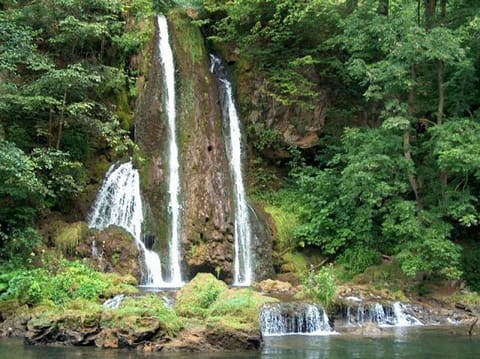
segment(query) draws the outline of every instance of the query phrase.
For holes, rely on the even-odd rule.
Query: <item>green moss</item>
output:
[[[195,136],[196,128],[191,122],[195,117],[195,83],[192,79],[184,78],[181,83],[181,91],[182,95],[180,103],[182,117],[181,118],[179,134],[179,147],[181,152],[184,153],[188,150],[188,145],[192,140]]]
[[[196,324],[204,323],[207,327],[214,328],[221,331],[238,330],[258,330],[260,326],[259,319],[259,314],[260,308],[263,304],[277,301],[276,299],[264,296],[250,289],[228,289],[225,283],[217,279],[211,274],[200,273],[188,284],[183,288],[179,294],[176,306],[176,312],[180,315],[189,318],[189,322],[192,320],[201,320]]]
[[[9,300],[0,300],[0,313],[4,314],[11,314],[16,312],[21,306],[21,305],[17,299],[11,299]]]
[[[270,205],[268,205],[264,208],[267,213],[271,215],[275,223],[277,237],[280,245],[280,249],[286,249],[295,247],[294,233],[295,229],[298,224],[298,219],[295,213],[288,211],[281,207]]]
[[[208,310],[208,316],[207,325],[213,326],[219,323],[225,326],[235,329],[248,329],[257,330],[260,328],[259,317],[260,308],[263,304],[278,301],[275,299],[264,296],[250,289],[229,289],[221,294]]]
[[[55,245],[56,248],[65,255],[71,255],[75,254],[75,250],[78,245],[86,236],[89,230],[87,224],[84,222],[76,222],[59,229],[54,239]]]
[[[240,321],[238,317],[228,315],[221,317],[213,317],[208,319],[206,326],[211,329],[215,329],[215,331],[220,333],[225,332],[227,333],[233,330],[248,331],[253,331],[259,329],[256,322],[251,323]]]
[[[120,120],[120,124],[123,129],[128,130],[133,126],[134,119],[134,115],[132,110],[129,104],[128,93],[124,87],[121,92],[117,96],[117,109],[115,113]]]
[[[451,298],[452,302],[456,302],[463,303],[470,307],[476,307],[480,309],[480,293],[476,292],[468,292],[464,293],[458,293],[454,294]]]
[[[105,281],[109,284],[103,293],[103,297],[110,298],[120,294],[133,295],[138,293],[139,291],[137,287],[138,283],[137,279],[131,275],[121,276],[115,273],[109,273],[104,275]]]
[[[101,326],[112,328],[134,327],[140,329],[148,327],[152,322],[152,318],[159,320],[161,326],[166,330],[169,335],[174,336],[183,328],[183,322],[172,309],[166,307],[162,299],[153,294],[142,297],[126,299],[122,304],[119,309],[106,311],[102,316]]]
[[[284,260],[284,264],[282,266],[282,271],[295,273],[299,275],[307,271],[308,267],[308,262],[306,257],[302,253],[296,252],[289,252],[284,254],[282,258]]]
[[[208,313],[209,307],[216,301],[218,297],[228,289],[227,285],[223,282],[217,279],[211,274],[203,273],[199,273],[192,281],[183,287],[179,293],[175,309],[178,315],[188,317],[204,318]]]
[[[193,64],[199,63],[205,56],[204,40],[199,28],[191,20],[185,12],[181,9],[178,8],[171,11],[168,15],[169,20],[173,22],[176,29],[182,36],[182,40],[180,44],[182,52],[190,55]]]

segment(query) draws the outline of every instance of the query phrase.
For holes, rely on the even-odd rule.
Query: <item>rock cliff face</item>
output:
[[[144,87],[138,102],[135,115],[135,137],[140,149],[141,156],[144,160],[140,164],[136,161],[139,166],[142,191],[144,197],[144,206],[147,212],[143,232],[148,238],[151,245],[160,253],[168,253],[169,226],[168,221],[168,190],[167,183],[168,167],[167,148],[168,144],[167,121],[164,106],[163,77],[162,68],[159,62],[159,50],[157,46],[159,35],[157,27],[152,42],[152,63],[149,68],[148,76],[146,77]],[[168,261],[162,260],[162,264]]]
[[[288,150],[289,146],[295,146],[301,149],[308,149],[318,145],[321,134],[325,126],[326,116],[330,101],[327,90],[319,86],[315,89],[317,96],[316,101],[309,101],[309,105],[297,103],[285,104],[278,101],[269,93],[269,86],[265,75],[246,60],[234,50],[224,48],[222,52],[234,69],[238,98],[243,99],[240,103],[245,124],[250,128],[249,135],[253,141],[263,142],[262,131],[274,132],[273,146],[266,145],[261,151],[261,156],[272,160],[285,159],[291,156]],[[322,83],[313,71],[307,75],[314,83]]]
[[[179,141],[183,189],[183,234],[184,256],[190,278],[199,272],[217,273],[220,278],[228,280],[232,279],[233,235],[232,194],[223,133],[222,116],[220,110],[216,83],[209,70],[209,59],[200,30],[194,25],[186,14],[174,11],[170,16],[171,42],[175,56],[177,68]]]
[[[209,60],[200,31],[184,13],[174,12],[169,17],[170,39],[175,58],[176,74],[178,142],[180,153],[180,161],[182,188],[182,213],[183,225],[182,229],[183,269],[188,280],[200,271],[216,273],[223,279],[230,280],[232,276],[233,238],[231,191],[228,166],[222,132],[222,119],[219,107],[216,84],[209,71]],[[155,45],[154,58],[145,88],[138,105],[136,127],[136,136],[142,155],[146,160],[141,169],[142,187],[148,212],[145,231],[154,244],[153,248],[162,254],[166,253],[169,235],[167,178],[168,174],[166,153],[167,137],[166,115],[163,106],[164,98],[161,66],[157,66],[158,60],[158,50]],[[158,41],[158,33],[153,41]],[[169,262],[162,258],[162,263]]]
[[[177,125],[182,193],[182,267],[187,280],[199,272],[209,272],[228,282],[233,280],[233,192],[231,176],[226,151],[223,121],[217,81],[209,71],[210,61],[200,30],[185,13],[175,10],[168,15],[171,48],[174,53],[176,76]],[[153,247],[162,256],[162,263],[168,263],[165,256],[168,252],[169,225],[167,180],[168,176],[167,139],[168,135],[167,121],[164,105],[163,76],[157,46],[158,30],[154,40],[153,60],[144,89],[139,101],[136,114],[136,138],[144,161],[138,161],[140,169],[147,213],[144,231]],[[258,240],[253,249],[261,260],[255,270],[257,279],[269,276],[272,267],[268,260],[271,255],[271,239],[259,223],[253,226]]]

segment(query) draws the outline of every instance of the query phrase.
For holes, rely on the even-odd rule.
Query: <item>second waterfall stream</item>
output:
[[[252,236],[248,205],[244,183],[242,167],[242,139],[240,121],[236,108],[232,90],[232,85],[227,76],[227,71],[220,58],[210,54],[211,60],[211,72],[216,75],[219,81],[221,99],[222,111],[226,128],[228,133],[226,141],[227,145],[227,154],[229,158],[232,173],[234,198],[234,213],[235,217],[234,230],[234,285],[241,286],[250,286],[252,281],[252,252],[251,248]]]

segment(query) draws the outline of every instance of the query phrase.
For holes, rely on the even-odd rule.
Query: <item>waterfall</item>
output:
[[[164,16],[157,16],[157,20],[159,32],[159,40],[158,45],[164,77],[165,101],[165,108],[168,120],[169,138],[168,137],[169,145],[168,155],[169,171],[168,187],[169,197],[169,204],[168,208],[171,220],[171,235],[169,243],[169,280],[165,281],[168,287],[181,287],[183,283],[181,275],[180,262],[181,213],[180,193],[179,153],[177,144],[176,125],[175,77],[175,70],[172,50],[169,41],[169,36],[167,20]]]
[[[118,166],[113,164],[107,173],[91,212],[87,220],[90,228],[104,229],[111,225],[115,225],[123,228],[131,234],[134,238],[137,246],[141,251],[145,258],[146,275],[144,284],[148,286],[163,286],[160,260],[157,254],[146,247],[142,240],[141,233],[141,228],[143,221],[143,211],[140,190],[139,174],[130,161]],[[92,251],[99,251],[96,247],[92,247]]]
[[[262,335],[267,336],[292,335],[320,335],[333,334],[332,329],[329,324],[329,319],[325,311],[322,307],[316,305],[305,303],[276,303],[274,304],[268,304],[263,306],[260,319],[261,325]]]
[[[408,326],[423,325],[419,320],[412,315],[407,313],[408,309],[406,305],[399,302],[395,302],[390,304],[370,303],[366,304],[360,303],[349,305],[344,309],[344,313],[341,316],[347,326],[363,326],[369,323],[373,323],[382,326]]]
[[[107,300],[102,304],[103,307],[109,309],[118,309],[126,297],[124,294],[119,294],[114,297]]]
[[[231,83],[228,79],[225,67],[220,59],[211,54],[211,72],[217,75],[219,81],[220,89],[223,93],[222,104],[223,115],[225,123],[225,127],[228,128],[227,145],[227,152],[229,157],[234,187],[234,211],[235,215],[234,228],[234,285],[241,286],[250,286],[252,279],[251,240],[252,236],[250,225],[249,211],[243,178],[242,169],[242,142],[240,124],[240,120],[236,109],[232,91],[232,87]]]
[[[411,315],[406,312],[406,305],[399,302],[395,302],[392,306],[392,309],[396,318],[396,325],[399,326],[424,325],[418,319]]]

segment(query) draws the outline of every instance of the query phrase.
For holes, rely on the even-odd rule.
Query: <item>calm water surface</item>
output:
[[[261,352],[233,353],[180,354],[166,353],[149,353],[145,354],[134,351],[116,350],[104,350],[93,348],[32,346],[24,345],[22,339],[0,339],[0,359],[82,359],[126,359],[165,358],[180,359],[184,358],[201,359],[213,358],[218,359],[269,359],[273,358],[286,359],[315,359],[330,358],[334,359],[357,358],[448,358],[480,358],[480,337],[470,338],[466,336],[454,335],[449,332],[456,329],[443,330],[437,329],[393,328],[386,331],[389,335],[381,338],[372,338],[354,337],[347,334],[320,337],[308,336],[267,337],[265,345]],[[458,331],[463,333],[466,331],[458,328]]]

